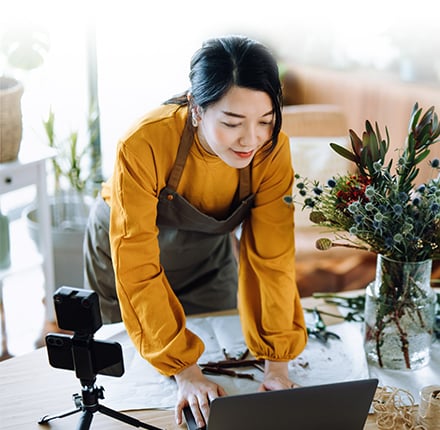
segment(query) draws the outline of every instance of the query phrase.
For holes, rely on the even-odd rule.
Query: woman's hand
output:
[[[176,424],[181,425],[183,421],[182,417],[183,407],[190,406],[193,415],[196,422],[197,426],[201,428],[205,426],[207,422],[209,413],[209,405],[211,401],[220,396],[225,396],[226,392],[222,387],[206,378],[198,366],[195,364],[175,375],[178,387],[178,397],[175,412]]]
[[[277,362],[266,360],[265,363],[265,369],[264,380],[260,386],[258,391],[271,391],[294,388],[298,387],[300,386],[296,384],[289,378],[288,371],[288,362]]]

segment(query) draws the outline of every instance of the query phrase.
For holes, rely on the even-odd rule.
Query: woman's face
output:
[[[216,103],[210,106],[205,110],[198,110],[199,118],[198,134],[201,144],[209,153],[217,155],[228,165],[235,168],[242,168],[248,166],[258,149],[271,139],[273,129],[274,117],[273,109],[271,100],[267,93],[240,87],[234,86]]]

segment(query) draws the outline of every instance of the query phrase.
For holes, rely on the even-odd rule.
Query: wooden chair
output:
[[[292,162],[295,172],[304,177],[325,183],[329,178],[338,173],[343,174],[353,169],[353,165],[333,151],[329,145],[332,141],[345,146],[349,145],[348,128],[346,117],[341,108],[335,105],[321,105],[295,105],[285,106],[283,110],[283,123],[282,130],[289,136],[292,156]],[[295,211],[295,232],[297,275],[298,287],[302,296],[308,296],[314,292],[323,291],[332,292],[365,287],[368,282],[374,278],[375,257],[365,252],[344,248],[333,248],[327,251],[320,251],[315,248],[315,243],[318,238],[325,236],[332,238],[332,233],[326,234],[323,228],[315,225],[308,220],[310,210],[302,210],[301,205],[296,204]],[[369,265],[370,259],[373,264]],[[296,189],[294,185],[294,195]]]
[[[296,105],[284,106],[282,115],[283,117],[283,124],[282,128],[284,132],[290,136],[307,136],[311,137],[348,136],[348,128],[346,116],[338,106],[327,104],[308,104],[304,105]]]

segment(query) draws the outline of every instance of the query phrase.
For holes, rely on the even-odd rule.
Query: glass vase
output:
[[[378,254],[375,280],[367,286],[366,293],[364,333],[364,344],[367,360],[371,363],[383,368],[398,370],[412,370],[420,368],[429,363],[435,317],[436,295],[431,286],[432,259],[419,262],[403,262],[394,260]]]

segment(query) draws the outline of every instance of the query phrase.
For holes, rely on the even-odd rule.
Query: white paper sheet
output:
[[[161,375],[136,352],[122,325],[116,325],[99,331],[96,337],[101,338],[111,333],[111,339],[118,342],[123,346],[124,354],[125,374],[120,378],[98,375],[97,383],[105,388],[105,405],[118,410],[126,410],[156,408],[173,408],[176,401],[177,388],[173,379]],[[301,355],[289,363],[289,373],[292,380],[303,386],[357,379],[368,378],[369,374],[363,350],[362,339],[358,323],[344,323],[331,326],[331,330],[340,336],[341,340],[330,339],[325,346],[312,337]],[[240,355],[246,348],[242,333],[238,315],[199,318],[188,318],[187,327],[201,337],[205,344],[205,351],[199,362],[224,360],[222,347],[231,355]],[[208,377],[222,385],[229,394],[236,394],[256,391],[262,379],[262,372],[255,368],[242,368],[234,370],[254,374],[255,380],[250,380],[219,375],[209,375]]]

